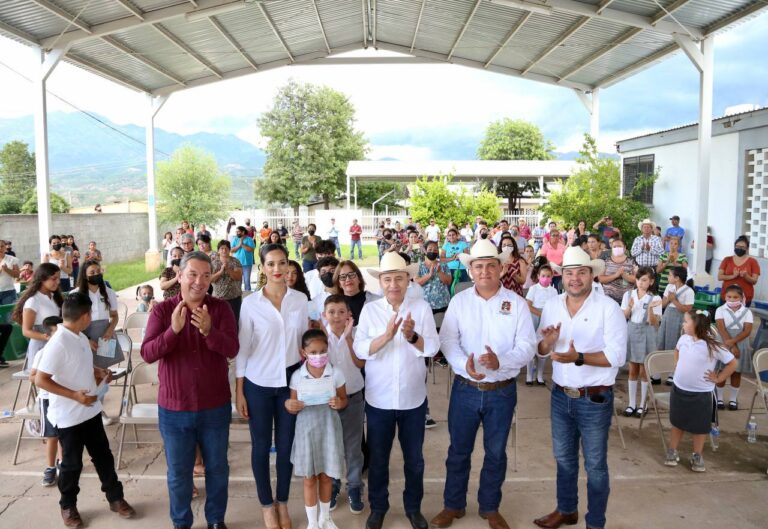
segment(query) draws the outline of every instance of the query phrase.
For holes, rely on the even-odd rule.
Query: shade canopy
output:
[[[482,182],[486,183],[514,181],[518,182],[537,181],[540,177],[549,180],[569,177],[579,165],[572,161],[531,161],[527,160],[515,161],[434,161],[414,162],[392,161],[350,161],[347,168],[347,177],[359,180],[367,180],[401,182],[411,182],[424,176],[452,175],[454,182]]]

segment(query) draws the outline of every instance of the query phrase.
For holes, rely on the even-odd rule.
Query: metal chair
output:
[[[768,413],[768,384],[761,379],[761,373],[768,371],[768,348],[763,348],[754,353],[752,360],[755,377],[756,388],[751,401],[749,413],[747,415],[747,425],[753,413],[755,401],[759,394],[762,398],[763,404],[766,410],[765,414]]]
[[[666,440],[665,441],[659,410],[659,405],[665,406],[669,410],[670,392],[658,393],[655,392],[651,383],[651,377],[674,372],[676,364],[674,354],[674,350],[662,350],[653,352],[646,356],[644,364],[649,393],[648,398],[653,406],[665,454],[667,449]],[[645,414],[640,420],[639,431],[642,429]],[[643,402],[643,408],[647,410],[647,402]]]
[[[116,469],[120,468],[124,443],[139,445],[138,430],[137,426],[153,426],[153,431],[159,429],[159,410],[157,402],[139,403],[135,390],[137,386],[154,385],[159,385],[158,368],[157,363],[149,364],[142,362],[135,366],[130,376],[130,388],[135,391],[128,391],[123,403],[120,417],[118,455],[116,461]],[[129,424],[133,428],[135,441],[125,441],[125,431]]]
[[[134,347],[140,348],[141,344],[143,340],[150,314],[147,312],[135,312],[127,316],[124,326],[123,332],[128,335],[131,339]]]
[[[128,307],[124,302],[118,301],[117,304],[118,319],[118,323],[115,330],[119,331],[123,330],[128,313]]]

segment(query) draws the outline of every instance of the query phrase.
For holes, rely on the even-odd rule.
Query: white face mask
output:
[[[622,247],[614,247],[613,246],[612,251],[613,256],[623,256],[625,252],[624,248]]]

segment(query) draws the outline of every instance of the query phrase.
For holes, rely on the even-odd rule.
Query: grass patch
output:
[[[369,267],[378,266],[378,247],[374,244],[363,244],[362,249],[363,261],[358,261],[358,251],[356,247],[355,251],[355,263],[360,267]],[[340,244],[341,254],[341,258],[338,260],[348,260],[350,256],[350,244]],[[288,248],[290,254],[290,258],[301,263],[301,260],[296,258],[294,251],[294,247],[292,242],[289,243]],[[338,258],[338,254],[333,255]]]
[[[150,272],[145,271],[145,261],[143,258],[138,260],[118,263],[111,263],[106,266],[105,278],[110,284],[113,290],[117,291],[146,282],[152,279],[159,277],[161,270]]]

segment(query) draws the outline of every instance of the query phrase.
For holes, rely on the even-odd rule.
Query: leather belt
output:
[[[586,397],[607,391],[612,391],[613,386],[595,386],[578,388],[564,387],[557,384],[553,383],[554,388],[564,393],[571,398],[581,398]]]
[[[503,381],[493,382],[488,382],[476,381],[465,378],[457,374],[455,375],[455,379],[458,383],[470,386],[482,391],[491,391],[500,389],[511,385],[515,383],[515,378],[508,379]]]

